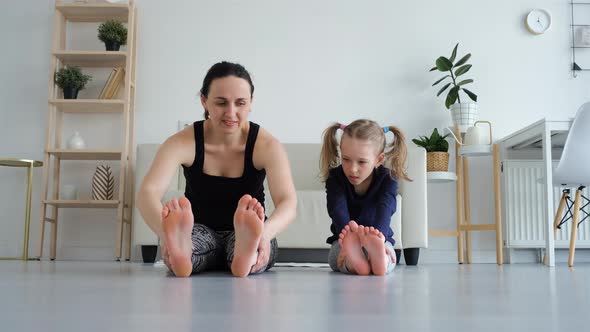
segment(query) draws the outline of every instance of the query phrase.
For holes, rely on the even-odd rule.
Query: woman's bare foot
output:
[[[173,199],[166,204],[162,212],[163,222],[162,224],[164,236],[164,242],[167,250],[169,266],[177,277],[188,277],[192,272],[192,264],[191,260],[192,250],[192,230],[194,225],[194,221],[190,203],[186,197],[181,197],[179,200]]]
[[[373,227],[367,227],[359,226],[358,236],[361,244],[367,251],[372,272],[376,275],[381,276],[385,275],[389,261],[389,257],[387,254],[385,244],[385,237],[381,232]]]
[[[368,275],[370,272],[370,266],[362,250],[358,232],[359,232],[359,225],[354,221],[350,221],[341,232],[338,240],[342,248],[341,252],[338,258],[338,266],[345,264],[348,271],[360,275]]]
[[[233,275],[239,277],[244,277],[248,275],[255,264],[257,259],[257,252],[260,240],[261,240],[264,226],[264,210],[259,202],[254,198],[249,195],[244,195],[239,201],[234,217],[235,240],[234,253],[231,269]]]

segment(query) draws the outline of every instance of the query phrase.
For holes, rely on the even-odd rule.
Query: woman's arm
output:
[[[267,240],[273,239],[287,227],[290,222],[294,220],[296,213],[297,198],[295,188],[293,182],[288,158],[283,146],[273,137],[269,133],[265,133],[261,140],[256,143],[254,154],[255,166],[260,166],[266,170],[268,185],[275,209],[265,222],[263,238]]]
[[[146,223],[158,237],[162,237],[162,222],[161,218],[162,208],[161,200],[168,188],[171,180],[179,166],[184,163],[187,164],[185,159],[189,159],[188,164],[192,163],[187,145],[186,133],[188,128],[168,138],[160,147],[138,191],[136,199],[136,205]],[[192,155],[194,160],[194,151]]]

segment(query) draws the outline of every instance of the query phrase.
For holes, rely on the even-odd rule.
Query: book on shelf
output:
[[[125,71],[122,67],[113,69],[106,82],[99,96],[99,99],[112,99],[116,95],[120,88],[123,84]]]
[[[115,74],[116,74],[116,69],[113,69],[110,74],[106,81],[100,94],[98,98],[99,99],[105,99],[105,94],[107,90],[109,85],[111,84]]]

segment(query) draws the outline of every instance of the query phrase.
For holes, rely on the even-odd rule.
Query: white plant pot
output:
[[[472,127],[477,119],[477,110],[478,108],[476,103],[457,103],[452,105],[451,106],[451,113],[454,125],[458,126],[460,132],[464,133],[468,127]]]

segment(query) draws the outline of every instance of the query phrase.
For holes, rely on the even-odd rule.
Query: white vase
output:
[[[77,131],[68,139],[67,144],[67,148],[70,149],[83,149],[87,146],[86,145],[83,139]]]
[[[465,102],[467,103],[458,103],[451,105],[451,113],[454,125],[457,126],[462,133],[466,131],[468,127],[473,126],[477,118],[477,112],[478,108],[476,103]]]
[[[60,193],[60,199],[63,200],[76,200],[77,198],[77,190],[76,186],[72,185],[64,185]]]

